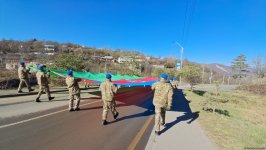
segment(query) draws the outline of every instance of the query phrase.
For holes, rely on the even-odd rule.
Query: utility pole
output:
[[[224,85],[224,84],[225,80],[224,82],[225,78],[225,75],[223,75],[223,80],[222,85]]]
[[[206,66],[202,65],[203,69],[202,74],[202,84],[204,84],[204,77],[205,71],[205,67]]]
[[[230,75],[229,75],[227,80],[227,84],[230,85]]]
[[[212,79],[213,75],[212,68],[211,70],[210,76],[209,79],[211,85],[212,83]]]
[[[184,48],[177,42],[174,43],[177,45],[181,48],[180,53],[181,53],[181,57],[180,70],[182,70],[183,66],[183,56]],[[180,74],[180,80],[179,84],[181,85],[181,82],[182,78]]]

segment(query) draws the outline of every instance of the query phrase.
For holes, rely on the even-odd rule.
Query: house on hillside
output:
[[[119,57],[117,61],[119,62],[117,63],[123,63],[132,62],[135,60],[133,58],[128,56],[123,56],[125,57]]]
[[[151,61],[151,57],[147,56],[144,58],[149,61],[150,59]]]
[[[159,68],[163,69],[164,67],[164,65],[152,65],[153,68]]]
[[[45,54],[50,55],[54,55],[55,51],[55,45],[44,45]]]
[[[108,62],[115,62],[115,58],[112,56],[103,56],[102,58],[101,56],[101,61]]]
[[[90,57],[94,60],[97,60],[101,62],[117,62],[117,60],[112,56],[92,56]]]
[[[10,70],[14,70],[18,68],[18,63],[6,63],[5,69]]]
[[[136,56],[135,59],[136,62],[145,62],[146,61],[146,57],[144,56]]]
[[[90,57],[94,60],[100,60],[101,58],[101,56],[92,56]]]

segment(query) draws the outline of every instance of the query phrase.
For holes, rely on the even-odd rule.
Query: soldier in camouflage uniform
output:
[[[22,90],[21,90],[24,83],[27,87],[29,92],[31,91],[35,91],[34,90],[33,88],[32,90],[29,82],[28,74],[30,74],[29,71],[31,70],[27,69],[26,70],[25,64],[22,60],[20,63],[20,67],[18,69],[18,74],[20,81],[18,89],[18,93],[22,93]]]
[[[39,86],[39,90],[36,100],[36,102],[40,102],[39,97],[40,99],[41,94],[45,92],[46,93],[49,100],[50,102],[53,98],[54,100],[54,97],[51,97],[48,83],[48,79],[50,76],[50,71],[47,71],[47,73],[45,73],[44,67],[43,65],[39,65],[38,68],[38,70],[36,74],[37,80]]]
[[[106,74],[106,81],[102,83],[101,82],[100,89],[102,95],[103,105],[102,122],[103,125],[105,125],[109,122],[106,121],[108,112],[110,109],[112,113],[115,120],[117,118],[119,114],[115,108],[116,104],[114,99],[114,95],[120,87],[114,86],[116,85],[112,83],[111,78],[112,77],[111,74]]]
[[[165,116],[166,110],[170,110],[172,105],[173,90],[171,84],[166,82],[168,77],[167,74],[163,73],[161,76],[161,80],[160,81],[153,84],[152,86],[152,90],[155,90],[154,95],[153,103],[155,107],[155,134],[158,135],[160,134],[160,126],[164,126],[165,124]]]
[[[66,81],[67,87],[69,90],[69,110],[70,112],[76,110],[74,111],[78,111],[80,110],[79,106],[80,102],[80,89],[78,83],[80,81],[79,79],[75,79],[73,76],[73,72],[72,70],[68,70],[67,72],[68,76],[66,77]],[[73,106],[74,98],[74,96],[76,100],[75,102],[75,106]]]
[[[173,89],[177,89],[178,87],[178,82],[175,78],[171,78],[170,80],[171,86],[172,84]]]
[[[178,89],[178,85],[179,83],[176,79],[175,77],[173,81],[174,87],[176,89]]]

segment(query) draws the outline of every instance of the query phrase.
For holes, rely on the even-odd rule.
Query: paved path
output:
[[[161,136],[155,136],[153,131],[154,121],[154,109],[152,103],[152,94],[149,88],[136,87],[130,88],[120,89],[116,96],[117,104],[117,108],[120,114],[117,120],[114,121],[110,113],[108,119],[111,123],[106,126],[101,125],[102,102],[99,97],[88,93],[94,92],[99,95],[98,89],[93,89],[82,91],[81,111],[77,112],[67,112],[68,102],[68,93],[65,91],[52,93],[57,98],[49,103],[45,95],[41,96],[42,103],[37,103],[33,102],[36,95],[21,96],[5,98],[0,98],[0,149],[5,149],[9,150],[16,149],[24,150],[47,149],[51,150],[58,149],[80,149],[123,150],[127,149],[130,150],[134,149],[139,150],[145,149],[150,150],[184,150],[188,149],[191,150],[195,149],[200,150],[217,149],[215,145],[211,143],[202,130],[196,120],[200,114],[199,112],[191,112],[189,105],[184,96],[181,90],[175,91],[173,110],[167,113],[166,118],[166,126],[162,131]]]
[[[121,89],[119,93],[116,97],[117,101],[117,108],[120,114],[117,120],[114,120],[110,113],[107,120],[110,122],[107,126],[101,126],[102,104],[102,100],[98,97],[86,97],[87,93],[83,93],[82,96],[81,110],[78,112],[67,112],[67,106],[68,102],[63,93],[62,97],[50,102],[45,99],[40,99],[44,102],[38,103],[31,102],[35,96],[22,96],[23,100],[27,99],[31,100],[28,102],[2,106],[0,108],[0,114],[2,118],[0,118],[0,149],[7,150],[59,150],[73,150],[71,149],[79,150],[90,149],[95,150],[99,149],[104,150],[124,150],[130,147],[138,149],[144,149],[148,140],[148,138],[152,129],[152,124],[146,123],[151,118],[153,118],[152,97],[150,88],[129,88],[125,89]],[[140,135],[139,132],[145,124],[149,124]],[[17,117],[21,112],[24,115]],[[57,98],[61,94],[55,94]],[[11,112],[5,112],[9,108]],[[141,136],[136,138],[136,134]],[[40,109],[39,111],[35,112],[36,109]],[[57,106],[51,107],[54,105],[59,105]]]
[[[1,89],[0,92],[0,98],[10,97],[23,96],[32,95],[36,95],[38,92],[38,86],[35,86],[32,88],[36,90],[29,92],[27,92],[27,89],[25,87],[22,89],[23,93],[19,93],[18,94],[17,89]],[[52,93],[55,92],[63,91],[67,91],[67,88],[65,87],[50,87],[50,89]]]
[[[0,119],[3,118],[15,117],[20,116],[27,114],[44,111],[50,109],[59,107],[64,106],[68,104],[68,91],[63,91],[65,92],[55,92],[50,95],[55,96],[55,99],[51,101],[48,101],[46,94],[43,94],[40,99],[43,102],[37,103],[35,102],[36,96],[37,95],[18,96],[14,97],[0,98]],[[96,97],[92,95],[87,93],[90,92],[97,90],[95,89],[90,89],[86,90],[82,90],[82,100],[84,101],[89,98],[94,97]]]
[[[154,133],[154,128],[149,140],[145,150],[202,150],[213,150],[217,149],[216,145],[212,143],[204,133],[200,126],[196,120],[199,116],[201,112],[192,112],[189,106],[188,102],[185,98],[181,90],[175,92],[173,104],[173,109],[166,112],[166,127],[161,130],[162,133],[157,137]]]

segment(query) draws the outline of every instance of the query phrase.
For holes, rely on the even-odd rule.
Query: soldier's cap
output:
[[[42,65],[38,65],[37,69],[40,70],[44,70],[44,66]]]
[[[167,79],[168,77],[169,76],[165,73],[162,73],[161,76],[161,78]]]
[[[113,78],[112,77],[112,75],[108,73],[107,75],[106,73],[106,78],[109,79]]]
[[[71,70],[67,70],[67,75],[71,75],[72,76],[73,75],[73,71]]]
[[[21,65],[25,65],[25,62],[24,61],[20,61],[19,64]]]

